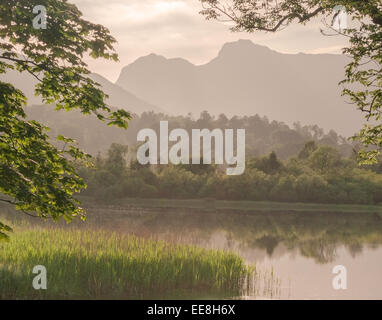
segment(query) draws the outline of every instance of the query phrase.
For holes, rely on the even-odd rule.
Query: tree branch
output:
[[[18,203],[12,202],[14,201],[4,199],[0,199],[0,202],[4,202],[12,205],[16,205]]]
[[[278,31],[285,21],[286,21],[297,18],[300,24],[306,21],[307,21],[325,10],[325,8],[321,7],[319,7],[310,13],[303,15],[301,15],[296,12],[288,14],[283,17],[276,23],[274,27],[270,28],[271,27],[253,26],[253,29],[260,30],[258,31],[274,32]],[[227,17],[228,18],[232,21],[236,22],[239,26],[245,27],[238,17],[235,15],[231,14],[225,9],[223,9],[216,5],[211,5],[211,8],[216,10]]]

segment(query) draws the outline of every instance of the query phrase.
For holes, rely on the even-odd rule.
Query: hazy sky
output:
[[[117,49],[120,59],[120,63],[107,62],[100,60],[93,61],[89,60],[89,65],[92,71],[101,74],[113,82],[117,79],[122,68],[139,57],[153,53],[159,54],[168,58],[181,57],[186,59],[195,64],[203,64],[215,57],[224,43],[241,39],[249,39],[258,44],[265,45],[277,51],[289,53],[339,53],[346,41],[341,37],[328,37],[321,35],[320,30],[322,24],[320,20],[313,21],[306,26],[294,25],[279,33],[258,33],[254,34],[230,32],[228,25],[215,21],[207,21],[198,13],[202,9],[199,0],[69,0],[78,6],[86,19],[102,24],[110,29],[112,34],[118,41]]]

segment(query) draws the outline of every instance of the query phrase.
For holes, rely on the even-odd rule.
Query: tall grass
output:
[[[251,274],[251,268],[247,267],[242,258],[233,253],[215,250],[209,250],[187,245],[177,245],[131,236],[92,230],[44,229],[21,230],[11,235],[10,243],[0,242],[0,298],[5,299],[110,299],[184,297],[184,295],[194,295],[199,298],[203,296],[239,296],[245,281]],[[35,265],[43,265],[47,268],[48,290],[34,290],[32,286],[33,276],[32,271]]]

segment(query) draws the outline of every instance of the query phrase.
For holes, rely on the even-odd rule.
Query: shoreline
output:
[[[119,199],[109,203],[103,202],[98,202],[95,198],[82,196],[78,198],[86,208],[92,207],[99,208],[106,208],[117,210],[134,210],[145,209],[150,211],[155,209],[160,211],[169,209],[190,210],[195,210],[214,213],[219,212],[242,212],[246,213],[255,212],[263,213],[267,212],[274,213],[296,213],[300,212],[313,213],[371,213],[378,214],[382,219],[382,205],[363,205],[341,204],[294,203],[258,201],[235,201],[208,199],[153,199],[131,198]]]

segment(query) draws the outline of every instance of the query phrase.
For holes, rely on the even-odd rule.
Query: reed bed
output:
[[[253,268],[247,266],[241,257],[231,252],[204,249],[189,245],[170,244],[166,242],[94,230],[42,229],[21,230],[12,234],[10,242],[0,242],[0,299],[120,299],[196,297],[239,296],[246,280],[251,276]],[[34,290],[31,282],[35,276],[32,272],[35,265],[44,265],[47,270],[47,290]]]

